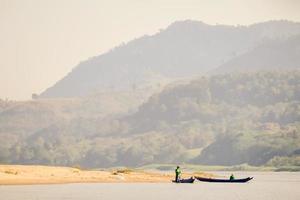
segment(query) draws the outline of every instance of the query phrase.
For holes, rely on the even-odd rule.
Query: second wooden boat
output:
[[[207,178],[199,177],[195,177],[197,180],[205,182],[224,182],[228,183],[226,182],[233,183],[244,183],[249,181],[253,179],[253,177],[249,177],[241,179],[232,179],[234,180],[227,179],[223,179]]]

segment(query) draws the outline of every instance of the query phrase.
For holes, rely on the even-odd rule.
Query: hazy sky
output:
[[[64,76],[81,61],[93,56],[100,54],[119,44],[146,34],[152,34],[165,27],[177,20],[191,19],[200,20],[209,24],[228,24],[232,25],[241,24],[247,25],[258,22],[276,19],[286,19],[300,22],[300,0],[0,0],[0,98],[18,99],[30,99],[32,93],[39,93],[52,85]]]

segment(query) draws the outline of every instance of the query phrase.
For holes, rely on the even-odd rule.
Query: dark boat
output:
[[[174,180],[171,182],[178,183],[192,183],[196,180],[192,177],[188,179],[180,179],[179,182],[177,182]]]
[[[199,177],[195,177],[197,180],[205,182],[222,182],[237,183],[244,183],[249,181],[253,179],[253,177],[249,177],[241,179],[232,179],[234,180],[226,179],[221,179],[207,178]]]

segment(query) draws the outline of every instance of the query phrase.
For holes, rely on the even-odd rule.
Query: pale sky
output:
[[[73,69],[79,62],[107,51],[115,46],[146,34],[152,34],[165,27],[177,20],[194,19],[210,24],[246,25],[258,22],[280,19],[285,19],[300,22],[300,0],[0,0],[0,98],[5,99],[23,100],[30,99],[32,93],[39,93],[51,86]]]

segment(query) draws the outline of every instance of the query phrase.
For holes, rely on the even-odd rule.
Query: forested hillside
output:
[[[79,165],[87,167],[138,166],[153,163],[186,163],[232,165],[246,163],[253,165],[299,165],[300,137],[300,71],[289,72],[263,72],[248,74],[235,74],[217,75],[210,77],[200,77],[187,83],[174,83],[167,86],[164,90],[153,95],[145,102],[146,97],[134,90],[129,94],[114,98],[110,95],[102,102],[96,97],[86,99],[60,100],[40,100],[20,103],[1,101],[0,120],[0,163],[27,163],[57,165]],[[134,106],[144,102],[138,108]],[[115,105],[120,105],[119,109],[115,109]],[[130,104],[135,98],[137,102]]]

